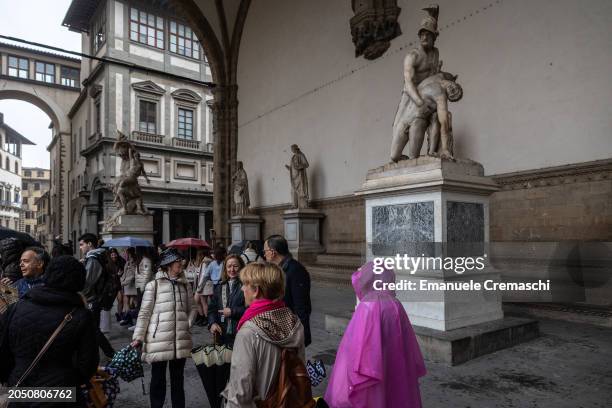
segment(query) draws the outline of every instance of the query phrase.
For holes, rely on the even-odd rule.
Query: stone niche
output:
[[[372,60],[378,58],[389,48],[391,40],[401,34],[401,30],[397,20],[401,9],[397,5],[397,0],[352,0],[352,7],[354,14],[350,21],[352,40],[355,46],[355,56],[358,57],[362,55],[368,60]]]

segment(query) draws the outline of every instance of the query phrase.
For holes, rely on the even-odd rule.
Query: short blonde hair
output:
[[[278,300],[283,298],[285,290],[285,275],[282,269],[274,263],[250,263],[243,268],[240,272],[240,279],[243,285],[248,285],[254,287],[259,288],[263,298],[271,300]]]

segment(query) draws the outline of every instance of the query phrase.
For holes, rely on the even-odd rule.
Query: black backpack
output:
[[[102,267],[103,271],[96,285],[96,293],[100,307],[104,310],[111,310],[118,292],[120,288],[118,286],[107,257],[105,254],[96,254],[92,256]]]

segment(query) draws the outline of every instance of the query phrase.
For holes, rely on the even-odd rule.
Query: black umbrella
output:
[[[40,246],[42,245],[28,234],[17,231],[4,227],[0,227],[0,240],[8,238],[15,238],[23,242],[27,246]]]
[[[258,255],[263,257],[263,246],[264,240],[245,240],[238,243],[234,244],[229,248],[228,253],[233,254],[239,255],[243,253],[245,248],[246,243],[249,242],[253,243],[255,247],[255,251],[256,251]]]
[[[212,408],[221,408],[222,401],[220,394],[224,389],[230,376],[231,358],[232,348],[227,345],[220,345],[217,340],[217,336],[215,333],[213,344],[209,344],[192,349],[191,354],[204,387],[209,401]]]

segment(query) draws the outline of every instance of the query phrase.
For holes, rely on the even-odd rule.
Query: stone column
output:
[[[200,211],[199,214],[199,238],[203,240],[205,240],[206,226],[205,216],[206,212],[204,211]]]
[[[162,229],[162,239],[164,244],[169,242],[170,240],[170,211],[168,210],[163,210]]]
[[[214,91],[214,99],[208,102],[213,114],[213,132],[214,152],[213,211],[215,215],[213,225],[216,232],[217,239],[227,243],[230,239],[230,230],[228,222],[231,217],[231,194],[232,190],[231,175],[235,172],[236,164],[237,140],[237,86],[217,86]]]

